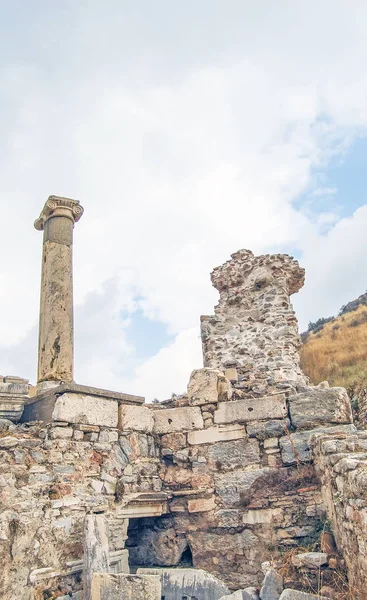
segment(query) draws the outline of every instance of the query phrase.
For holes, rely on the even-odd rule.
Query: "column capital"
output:
[[[37,230],[42,231],[44,230],[44,226],[48,219],[59,216],[69,218],[74,223],[78,221],[82,217],[84,210],[79,201],[67,198],[55,196],[51,195],[47,200],[43,208],[39,218],[35,221],[34,225]]]

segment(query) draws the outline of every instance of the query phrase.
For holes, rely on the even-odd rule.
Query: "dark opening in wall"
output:
[[[179,564],[179,567],[184,568],[192,568],[193,566],[193,561],[192,552],[190,547],[189,544],[182,554],[181,557]]]
[[[174,522],[171,516],[130,519],[128,530],[128,537],[126,543],[126,547],[129,551],[129,561],[130,567],[133,573],[138,567],[169,567],[181,565],[188,567],[192,567],[192,556],[191,551],[183,534],[178,534],[174,526]]]

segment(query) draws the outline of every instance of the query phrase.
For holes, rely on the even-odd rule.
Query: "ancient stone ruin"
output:
[[[38,383],[34,391],[23,378],[0,377],[0,507],[0,555],[1,559],[0,598],[7,600],[81,599],[90,600],[245,600],[310,600],[314,598],[334,598],[335,590],[324,584],[332,570],[345,563],[354,600],[363,600],[367,581],[367,434],[354,428],[347,391],[324,384],[310,386],[299,365],[299,333],[289,297],[303,286],[304,272],[293,258],[281,254],[256,257],[249,250],[240,250],[212,273],[212,282],[221,295],[214,316],[201,317],[204,366],[192,372],[186,394],[159,404],[146,404],[142,397],[75,384],[73,376],[72,234],[84,210],[77,201],[51,196],[35,225],[44,232],[41,295]],[[315,593],[303,593],[299,582],[284,571],[284,555],[290,555],[293,571],[307,576]],[[311,551],[321,538],[321,551]]]

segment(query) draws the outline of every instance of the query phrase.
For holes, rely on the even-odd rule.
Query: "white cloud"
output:
[[[96,2],[71,7],[55,23],[50,10],[36,16],[48,32],[41,49],[37,31],[29,42],[33,52],[18,48],[17,60],[4,65],[2,80],[7,95],[2,115],[4,132],[0,168],[2,179],[1,209],[4,221],[0,243],[2,257],[0,301],[1,355],[12,358],[2,364],[34,379],[33,363],[20,351],[37,319],[41,237],[30,226],[50,192],[77,197],[85,207],[85,214],[75,230],[75,280],[77,349],[76,375],[82,382],[162,396],[181,391],[184,374],[200,364],[196,334],[200,313],[212,313],[217,297],[210,285],[209,272],[241,246],[258,252],[298,250],[307,269],[307,287],[295,301],[302,322],[335,311],[343,302],[363,291],[364,208],[352,218],[339,220],[338,210],[316,211],[313,203],[296,208],[293,202],[308,189],[314,189],[313,169],[325,167],[334,153],[344,154],[355,137],[364,133],[367,123],[366,26],[367,8],[363,2],[309,2],[301,9],[299,3],[279,2],[274,12],[268,2],[212,2],[173,4],[161,0],[153,7],[146,1],[139,8],[111,0],[103,5]],[[134,311],[137,296],[146,316],[163,321],[176,339],[173,344],[142,364],[126,339],[125,325],[120,318],[121,311]]]

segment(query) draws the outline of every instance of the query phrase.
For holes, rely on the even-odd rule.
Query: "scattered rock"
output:
[[[297,554],[292,557],[292,564],[297,567],[306,567],[312,569],[318,569],[322,566],[328,563],[328,557],[326,553],[316,552],[309,552],[307,553]]]
[[[274,570],[272,569],[267,571],[260,593],[260,600],[279,600],[281,594],[283,589],[283,577]]]
[[[328,600],[328,599],[319,595],[316,595],[302,592],[295,590],[289,589],[285,589],[287,590],[284,590],[279,599],[280,600]]]

